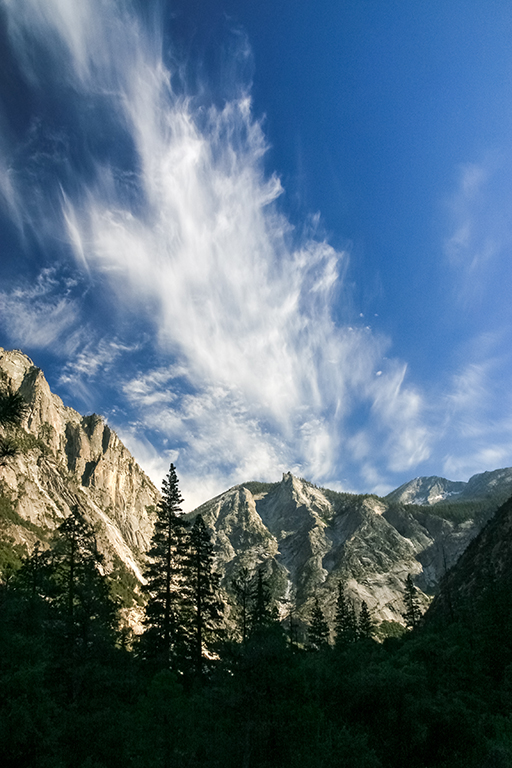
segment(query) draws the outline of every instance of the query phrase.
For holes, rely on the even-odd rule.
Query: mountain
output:
[[[510,490],[512,486],[512,468],[505,468],[486,472],[472,476],[468,482],[454,482],[438,476],[424,477],[418,477],[404,484],[386,496],[386,500],[403,504],[428,505],[430,506],[448,501],[473,501],[499,497],[506,498],[510,495]]]
[[[99,548],[106,557],[107,567],[111,569],[122,564],[140,581],[142,560],[152,534],[152,518],[148,510],[158,502],[159,493],[115,433],[98,414],[83,416],[63,404],[62,400],[51,392],[43,373],[22,352],[0,349],[0,383],[20,392],[29,405],[28,415],[13,437],[19,448],[17,455],[0,467],[0,520],[2,539],[0,562],[27,551],[31,551],[36,541],[46,542],[54,530],[76,505],[88,521],[96,527]]]
[[[504,590],[507,594],[507,613],[509,612],[508,599],[512,585],[512,498],[509,498],[497,511],[466,549],[459,559],[442,580],[440,589],[428,612],[428,620],[434,622],[441,618],[453,620],[462,608],[465,613],[469,607],[473,608],[483,599],[488,602],[491,595],[495,597]]]
[[[403,623],[405,581],[409,573],[413,575],[422,605],[426,608],[442,576],[454,564],[499,505],[501,495],[474,499],[468,493],[462,501],[434,505],[405,505],[391,495],[383,499],[372,495],[354,495],[322,489],[287,472],[281,482],[270,484],[250,482],[234,487],[190,513],[189,519],[200,513],[213,533],[223,585],[229,591],[241,568],[246,568],[255,580],[257,571],[262,568],[283,619],[293,609],[298,620],[307,621],[316,596],[319,600],[327,616],[334,617],[337,585],[341,579],[356,605],[366,602],[376,620]],[[441,478],[420,478],[412,483],[423,500],[427,488],[442,487]],[[497,490],[504,492],[508,481],[508,494],[512,493],[512,470],[499,470],[503,475]],[[480,489],[495,489],[485,479],[477,483],[476,475],[471,486]],[[457,490],[471,484],[453,483]],[[445,487],[450,489],[450,481],[444,481]]]
[[[255,581],[260,568],[268,580],[282,619],[293,609],[298,622],[307,620],[316,595],[329,618],[333,618],[338,580],[342,580],[358,607],[364,599],[376,620],[402,623],[404,584],[410,572],[426,608],[446,571],[455,563],[506,497],[512,495],[512,468],[475,475],[468,483],[454,482],[438,477],[416,478],[385,497],[333,492],[286,473],[277,483],[244,482],[209,501],[187,516],[192,519],[200,512],[212,530],[223,587],[229,594],[233,580],[244,566]],[[23,423],[12,435],[18,444],[18,454],[0,466],[0,573],[40,541],[44,544],[75,504],[97,529],[98,545],[106,559],[106,567],[133,585],[141,582],[141,569],[153,529],[152,509],[161,495],[110,427],[96,414],[83,416],[63,404],[62,400],[51,392],[42,372],[22,352],[0,349],[0,385],[21,393],[30,407]]]

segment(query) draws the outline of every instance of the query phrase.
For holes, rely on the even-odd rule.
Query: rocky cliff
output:
[[[60,398],[52,393],[42,372],[22,352],[0,349],[0,374],[4,385],[21,393],[29,405],[27,416],[14,437],[19,447],[17,455],[0,467],[0,487],[3,503],[2,537],[9,536],[17,545],[30,550],[36,540],[45,540],[70,512],[71,507],[77,504],[85,517],[97,528],[99,544],[107,558],[107,563],[112,563],[116,555],[141,579],[141,555],[147,548],[152,533],[152,520],[147,508],[157,503],[160,494],[116,435],[99,415],[84,416],[64,405]]]
[[[233,580],[244,566],[254,578],[261,567],[267,576],[280,613],[284,619],[292,609],[299,619],[307,620],[314,599],[317,595],[328,616],[333,617],[338,580],[342,580],[357,605],[365,600],[376,620],[402,623],[403,597],[406,575],[412,574],[426,608],[443,575],[459,557],[506,497],[512,494],[512,468],[476,475],[466,484],[435,477],[416,479],[383,498],[332,492],[286,473],[278,483],[246,482],[205,503],[188,517],[201,513],[213,532],[218,567],[224,587],[229,593]],[[0,349],[0,382],[21,394],[30,406],[24,422],[14,435],[20,451],[0,468],[0,571],[2,567],[2,543],[29,552],[37,540],[45,542],[75,504],[97,529],[99,545],[112,568],[119,558],[140,581],[142,560],[152,535],[152,507],[159,501],[158,491],[108,425],[97,415],[81,416],[51,392],[42,372],[21,352]]]
[[[247,568],[254,578],[258,569],[263,569],[283,619],[292,607],[299,619],[307,620],[314,598],[318,596],[327,616],[334,617],[337,582],[341,579],[356,605],[365,600],[376,620],[402,623],[404,585],[408,574],[412,574],[423,606],[427,606],[443,574],[455,562],[499,505],[499,498],[490,497],[485,503],[440,505],[433,509],[426,505],[406,505],[392,498],[345,494],[318,488],[304,480],[285,473],[281,482],[272,484],[250,482],[231,489],[189,514],[192,519],[199,512],[213,531],[223,583],[228,590],[241,568]],[[508,471],[508,490],[512,493],[512,472]],[[428,484],[419,482],[423,493]]]

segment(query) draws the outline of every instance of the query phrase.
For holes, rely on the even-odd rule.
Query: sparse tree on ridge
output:
[[[9,389],[0,389],[0,427],[5,427],[10,428],[19,426],[22,422],[26,415],[29,407],[27,403],[19,392],[14,392]],[[9,437],[0,436],[0,466],[5,463],[8,459],[16,455],[17,451],[15,442]]]

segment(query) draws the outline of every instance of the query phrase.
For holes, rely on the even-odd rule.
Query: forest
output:
[[[36,551],[5,572],[0,593],[0,749],[3,767],[95,768],[195,766],[261,768],[280,766],[379,768],[398,767],[503,768],[512,765],[512,619],[510,608],[510,585],[490,579],[476,599],[454,601],[449,614],[421,615],[416,606],[413,581],[408,579],[404,635],[377,640],[371,614],[364,605],[356,611],[340,582],[334,627],[330,627],[316,602],[306,634],[298,637],[292,620],[280,624],[262,573],[252,580],[242,571],[233,587],[234,603],[228,607],[220,597],[209,533],[199,515],[191,527],[180,515],[181,499],[174,465],[166,478],[147,561],[143,629],[136,637],[121,618],[126,597],[114,574],[106,575],[103,560],[96,547],[94,531],[76,508],[57,530],[49,548]],[[237,617],[237,632],[222,630],[225,609]]]

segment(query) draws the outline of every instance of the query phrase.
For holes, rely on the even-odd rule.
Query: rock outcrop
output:
[[[3,519],[3,533],[30,550],[37,539],[45,541],[76,504],[97,530],[99,543],[109,563],[116,554],[141,579],[141,556],[146,550],[152,534],[152,517],[148,510],[158,502],[160,494],[116,435],[99,415],[93,414],[85,417],[63,404],[62,400],[51,392],[43,373],[22,352],[0,349],[0,370],[4,385],[21,393],[29,405],[27,417],[15,436],[20,448],[16,456],[0,467],[1,492],[15,510],[17,519]]]
[[[226,592],[231,591],[233,580],[245,567],[255,581],[259,568],[264,570],[282,619],[293,611],[298,620],[307,621],[316,596],[330,619],[334,616],[337,586],[340,579],[357,605],[366,602],[375,620],[403,623],[405,578],[411,573],[425,608],[444,574],[454,564],[507,496],[512,495],[512,468],[475,475],[468,483],[452,482],[440,477],[416,478],[385,497],[332,492],[286,473],[278,483],[248,482],[235,487],[202,505],[187,517],[201,514],[213,533],[218,568]],[[153,523],[151,508],[159,502],[158,491],[102,417],[97,415],[81,416],[51,392],[43,373],[22,352],[0,349],[0,384],[20,392],[30,407],[22,425],[10,435],[18,442],[19,452],[0,466],[0,538],[29,552],[37,541],[47,542],[53,531],[76,504],[97,530],[98,544],[111,568],[120,560],[142,581],[141,566],[151,538]]]
[[[190,513],[190,519],[200,513],[209,527],[213,530],[219,569],[223,575],[223,584],[227,591],[242,568],[247,568],[255,580],[257,570],[263,569],[283,619],[292,608],[299,619],[307,620],[316,596],[328,617],[334,617],[337,583],[342,580],[356,605],[366,602],[376,620],[403,623],[403,596],[407,575],[412,574],[422,605],[426,608],[441,578],[459,557],[499,505],[500,495],[468,510],[461,505],[449,506],[405,505],[391,496],[383,499],[370,495],[359,496],[321,489],[288,473],[278,484],[248,483],[231,489]],[[424,497],[425,489],[433,478],[421,478],[414,483]],[[512,471],[500,470],[509,480],[508,491],[512,494]]]

